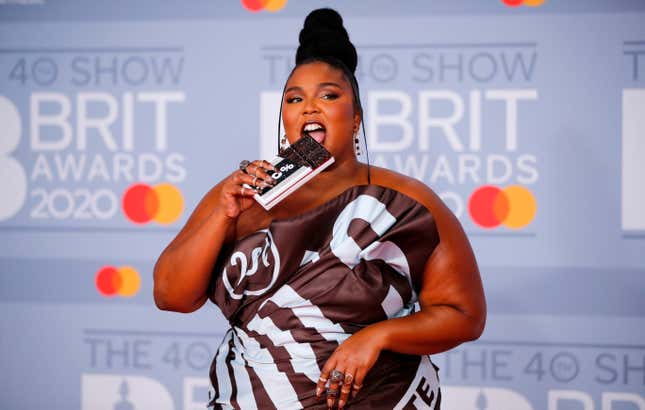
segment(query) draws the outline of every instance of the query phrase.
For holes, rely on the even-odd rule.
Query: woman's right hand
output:
[[[233,219],[237,218],[240,214],[252,206],[254,201],[253,196],[261,189],[275,184],[275,182],[267,173],[268,170],[275,171],[275,167],[265,160],[255,160],[247,165],[244,170],[240,169],[231,174],[220,183],[220,193],[217,206],[223,211],[226,217]],[[249,188],[249,186],[258,188],[257,189]]]

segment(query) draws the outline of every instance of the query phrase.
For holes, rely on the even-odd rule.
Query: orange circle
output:
[[[118,268],[118,274],[121,279],[121,283],[117,291],[119,295],[126,297],[130,297],[135,295],[138,291],[140,287],[140,277],[137,271],[133,267],[129,266],[122,266]]]
[[[154,195],[158,200],[159,207],[153,217],[156,222],[162,224],[169,224],[177,220],[183,211],[184,200],[182,194],[176,186],[168,183],[157,184],[153,189]]]
[[[502,221],[503,224],[509,228],[514,229],[522,228],[529,224],[535,217],[537,210],[537,203],[534,196],[531,191],[524,187],[519,185],[505,187],[502,191],[508,199],[511,205],[508,214]]]
[[[264,9],[270,12],[275,12],[285,7],[287,0],[265,0]]]

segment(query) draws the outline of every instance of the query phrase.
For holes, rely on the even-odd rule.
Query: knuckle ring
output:
[[[344,379],[344,383],[349,384],[351,384],[353,380],[353,375],[349,374],[346,374]]]
[[[242,172],[247,173],[248,173],[246,169],[250,164],[250,161],[246,160],[242,160],[239,164],[239,168]]]
[[[364,386],[361,384],[362,385],[354,384],[353,388],[356,390],[358,390],[362,388]]]
[[[328,379],[324,377],[320,376],[322,377],[319,377],[319,381],[325,383],[326,383]]]
[[[343,372],[342,372],[338,370],[334,369],[331,374],[331,382],[337,383],[343,380],[344,376]]]

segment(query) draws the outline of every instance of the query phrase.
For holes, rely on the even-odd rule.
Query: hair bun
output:
[[[343,62],[352,73],[355,72],[357,64],[357,54],[354,45],[350,42],[348,33],[344,27],[342,18],[335,10],[328,8],[321,8],[313,11],[306,17],[303,28],[300,32],[299,37],[299,46],[296,55],[296,65],[307,59],[318,57],[333,57]]]

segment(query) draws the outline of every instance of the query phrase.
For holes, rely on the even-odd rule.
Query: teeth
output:
[[[320,130],[318,129],[323,129],[325,128],[321,125],[317,123],[309,123],[311,124],[306,124],[303,129],[303,130],[308,132],[313,131]]]

